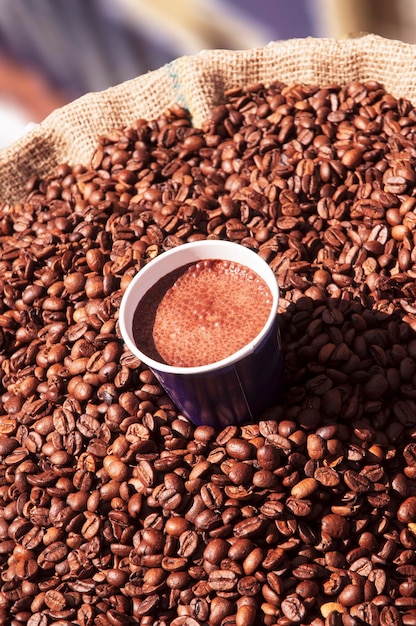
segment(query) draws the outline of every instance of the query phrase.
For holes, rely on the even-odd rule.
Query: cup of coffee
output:
[[[151,369],[162,386],[181,412],[196,425],[208,425],[218,428],[255,421],[262,412],[277,401],[283,372],[283,360],[277,316],[279,291],[275,276],[266,262],[255,252],[237,243],[217,240],[204,240],[181,245],[163,253],[148,263],[131,281],[122,299],[119,318],[120,332],[128,348],[145,365]]]

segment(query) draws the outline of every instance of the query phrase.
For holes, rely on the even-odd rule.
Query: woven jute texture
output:
[[[33,174],[43,177],[51,173],[56,165],[63,163],[88,165],[97,144],[98,137],[112,129],[129,125],[139,118],[154,119],[176,102],[189,110],[194,126],[200,126],[208,116],[211,108],[222,101],[225,90],[259,82],[267,84],[276,79],[289,84],[296,82],[323,85],[332,83],[343,84],[352,80],[362,81],[377,80],[392,94],[416,102],[416,46],[398,41],[389,40],[370,34],[338,39],[305,38],[270,43],[267,47],[241,51],[209,50],[193,56],[180,57],[159,69],[100,92],[87,94],[52,113],[22,138],[0,153],[0,201],[12,203],[22,201],[25,183]]]

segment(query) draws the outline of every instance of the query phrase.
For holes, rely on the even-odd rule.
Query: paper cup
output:
[[[238,425],[255,421],[265,409],[275,403],[278,397],[283,371],[283,361],[277,317],[279,290],[275,276],[266,262],[256,253],[240,244],[216,240],[204,240],[181,245],[163,253],[148,263],[131,281],[122,299],[119,318],[120,332],[129,350],[149,367],[180,411],[196,425],[209,425],[215,428],[222,428],[228,425]],[[137,305],[147,291],[160,279],[174,270],[190,263],[195,263],[204,259],[215,259],[233,261],[249,268],[265,281],[272,293],[272,307],[268,318],[261,332],[249,343],[229,357],[210,364],[196,367],[175,367],[155,360],[142,352],[136,345],[133,334],[133,319]]]

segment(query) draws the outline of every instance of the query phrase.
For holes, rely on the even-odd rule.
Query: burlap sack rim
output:
[[[274,80],[320,84],[344,83],[350,80],[378,80],[394,95],[416,101],[416,80],[408,80],[416,75],[416,46],[395,40],[389,40],[373,34],[366,34],[361,37],[340,39],[318,38],[293,39],[273,42],[262,48],[243,50],[203,50],[198,55],[180,57],[160,68],[100,92],[91,92],[55,111],[18,141],[0,152],[0,202],[20,202],[25,196],[24,185],[31,175],[46,177],[61,162],[88,165],[97,144],[98,137],[114,128],[129,125],[139,117],[154,119],[176,101],[190,111],[194,125],[199,127],[208,116],[210,109],[222,100],[225,89],[258,82],[268,83]]]

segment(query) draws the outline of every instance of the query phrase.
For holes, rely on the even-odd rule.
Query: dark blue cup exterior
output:
[[[240,425],[257,420],[262,412],[277,401],[279,394],[283,372],[283,359],[277,318],[274,326],[255,351],[240,361],[220,369],[190,376],[159,371],[153,368],[153,372],[170,397],[186,416],[196,425],[208,425],[218,429],[231,425]]]
[[[119,322],[121,334],[130,350],[154,373],[160,383],[177,406],[180,412],[196,425],[208,425],[218,429],[231,425],[240,425],[258,420],[262,412],[277,402],[283,374],[283,359],[277,315],[279,292],[275,277],[269,266],[254,252],[237,243],[211,240],[183,244],[156,257],[133,278],[123,297],[120,308]],[[209,258],[226,259],[249,267],[265,280],[269,286],[273,297],[272,309],[264,328],[252,342],[234,354],[221,361],[194,368],[174,367],[155,361],[141,352],[134,341],[132,328],[135,308],[143,295],[164,275],[191,262]]]

